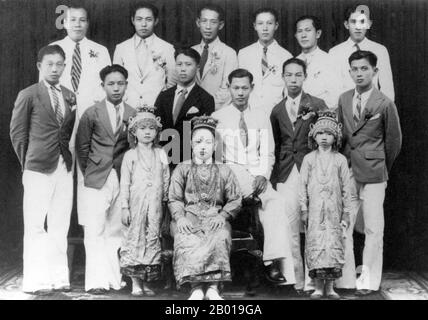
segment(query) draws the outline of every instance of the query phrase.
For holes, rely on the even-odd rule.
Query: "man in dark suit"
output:
[[[299,172],[304,156],[311,151],[308,146],[308,134],[310,129],[310,125],[316,121],[318,111],[328,109],[324,101],[308,94],[303,91],[302,87],[307,75],[306,70],[306,64],[301,60],[296,58],[292,58],[284,62],[283,67],[283,79],[287,88],[288,96],[274,107],[270,116],[273,132],[275,144],[275,163],[271,177],[271,181],[276,190],[283,195],[287,200],[287,205],[286,209],[291,231],[291,248],[293,256],[296,279],[295,289],[299,294],[303,294],[303,290],[311,290],[312,286],[309,282],[309,277],[305,277],[301,252],[300,249],[300,232],[301,226],[299,201],[298,194],[300,179]]]
[[[375,54],[369,51],[356,51],[350,55],[348,60],[350,67],[350,74],[357,88],[345,92],[340,96],[338,106],[338,119],[343,125],[343,136],[342,151],[348,159],[351,169],[351,180],[354,186],[353,197],[355,213],[352,217],[346,244],[345,261],[342,278],[338,281],[337,286],[357,289],[356,295],[367,295],[379,290],[382,273],[384,220],[383,205],[388,176],[394,162],[401,148],[402,139],[401,130],[397,109],[393,101],[374,87],[373,80],[377,74],[377,58]],[[352,233],[356,220],[364,222],[365,243],[364,247],[362,272],[359,278],[355,281],[355,268]]]
[[[18,95],[13,111],[10,126],[10,137],[23,171],[22,179],[24,188],[23,210],[24,218],[24,246],[23,291],[35,294],[48,294],[52,289],[64,291],[70,291],[69,274],[67,259],[67,235],[69,227],[73,193],[72,175],[71,171],[72,159],[69,147],[69,142],[75,118],[75,103],[76,99],[74,93],[59,84],[59,79],[64,69],[65,53],[58,45],[43,47],[38,53],[37,66],[41,75],[41,81],[21,91]],[[48,223],[45,231],[45,219]]]
[[[81,209],[79,221],[84,227],[84,240],[86,255],[85,291],[95,294],[103,294],[111,288],[120,290],[121,276],[117,251],[121,242],[121,204],[119,198],[119,183],[121,164],[124,154],[129,148],[127,137],[127,123],[130,117],[135,115],[136,111],[121,100],[126,92],[128,72],[120,65],[111,65],[102,69],[100,73],[103,88],[106,93],[106,99],[87,109],[80,120],[76,137],[76,152],[78,161],[84,177],[84,188],[81,199]]]
[[[168,155],[172,168],[180,162],[191,158],[190,137],[191,128],[190,121],[194,116],[209,115],[215,110],[214,98],[210,94],[195,83],[200,61],[200,56],[198,52],[191,48],[180,49],[175,52],[176,66],[176,70],[178,77],[178,85],[160,93],[155,102],[156,111],[156,115],[160,117],[164,129],[161,134],[160,138]]]

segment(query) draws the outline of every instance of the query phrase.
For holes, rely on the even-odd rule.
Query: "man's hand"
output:
[[[212,231],[215,231],[224,227],[225,223],[226,223],[226,219],[222,216],[220,215],[218,215],[211,218],[210,217],[209,224],[210,226]]]
[[[305,230],[307,229],[308,219],[308,211],[306,210],[302,210],[301,215],[301,220],[303,224]]]
[[[129,208],[122,208],[122,218],[121,216],[122,224],[125,226],[129,226],[131,221],[131,216]]]
[[[177,222],[177,228],[180,233],[184,233],[189,234],[193,232],[193,227],[191,222],[186,216],[179,218]]]
[[[257,196],[266,191],[267,187],[267,179],[263,176],[259,175],[255,177],[252,187],[253,187],[253,194]]]

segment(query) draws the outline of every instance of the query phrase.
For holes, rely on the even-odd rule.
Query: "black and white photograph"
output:
[[[263,300],[428,300],[428,111],[428,0],[0,0],[0,250],[0,300],[134,300],[147,301],[162,300],[161,319],[171,316],[262,315],[268,312]],[[203,304],[188,304],[187,300],[217,300],[202,310]]]

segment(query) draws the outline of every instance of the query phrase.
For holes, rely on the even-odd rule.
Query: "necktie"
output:
[[[63,114],[60,106],[59,99],[57,92],[58,89],[53,86],[50,86],[53,98],[54,104],[54,111],[59,125],[62,125],[63,119]]]
[[[355,42],[354,47],[357,49],[354,51],[360,51],[361,50],[358,44],[356,43]]]
[[[80,46],[78,41],[75,46],[75,47],[72,58],[71,77],[72,86],[75,93],[77,91],[79,84],[80,77],[82,69],[81,64],[81,59]]]
[[[121,121],[120,108],[120,104],[114,106],[116,111],[116,126],[115,135],[116,141],[118,138],[120,133],[121,127]]]
[[[267,47],[263,47],[263,53],[261,62],[262,68],[262,75],[264,76],[268,70],[269,66],[268,68],[267,55],[267,49],[268,49]]]
[[[292,123],[293,127],[294,130],[294,126],[297,119],[296,102],[293,100],[290,105],[290,119]]]
[[[358,93],[356,98],[357,100],[356,107],[354,111],[353,117],[355,125],[357,125],[359,123],[361,115],[361,95],[359,94]]]
[[[149,59],[150,55],[147,44],[145,39],[142,39],[136,49],[137,64],[139,69],[141,78],[142,78],[146,69],[146,66]]]
[[[241,113],[239,125],[240,131],[240,137],[243,145],[246,147],[248,146],[248,129],[244,118],[244,114],[242,111]]]
[[[173,120],[174,124],[175,124],[182,107],[185,101],[187,92],[187,89],[183,89],[179,92],[181,93],[178,95],[176,103],[173,110]]]
[[[208,59],[208,44],[205,44],[201,57],[200,64],[200,75],[202,78],[204,67]]]

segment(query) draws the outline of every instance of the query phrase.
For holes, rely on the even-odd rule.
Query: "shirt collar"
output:
[[[179,86],[181,85],[177,84],[177,88],[175,92],[177,94],[183,90],[184,89],[188,90],[187,91],[187,94],[189,94],[194,87],[196,83],[196,81],[194,81],[190,86],[185,88],[186,87]]]
[[[372,92],[373,92],[374,86],[371,86],[373,87],[369,90],[361,94],[361,102],[363,106],[367,100],[368,100]],[[359,94],[355,88],[354,93],[354,98],[355,100],[358,94]]]
[[[368,39],[369,38],[365,37],[364,38],[360,43],[359,41],[358,45],[360,48],[361,49],[362,47],[366,47],[368,43]],[[347,41],[346,41],[349,46],[349,47],[354,48],[356,47],[354,47],[356,43],[357,42],[354,42],[351,38],[350,36]]]
[[[311,59],[320,52],[320,48],[317,46],[313,51],[309,53],[305,53],[302,51],[300,55],[298,57],[302,58],[307,60],[308,58]]]
[[[115,109],[115,107],[111,102],[106,99],[105,101],[106,101],[107,108]],[[120,110],[122,109],[123,105],[123,101],[118,105]]]
[[[54,85],[49,84],[46,80],[43,80],[43,82],[47,88],[48,89],[52,88],[50,87],[52,86],[56,88],[59,92],[62,92],[61,88],[60,83],[58,83]]]
[[[150,48],[153,44],[155,38],[155,34],[153,33],[152,35],[144,39],[148,47]],[[134,48],[136,48],[140,45],[143,40],[142,38],[135,33],[134,36]]]
[[[88,40],[85,36],[82,40],[78,41],[79,45],[82,46],[82,45],[85,46],[87,44]],[[70,45],[75,46],[76,42],[74,41],[67,35],[66,39]]]
[[[232,106],[232,110],[234,110],[234,111],[239,114],[242,112],[232,103],[230,105]],[[242,111],[243,113],[247,113],[252,111],[252,108],[250,104],[248,104],[248,107],[243,111]]]
[[[301,99],[303,90],[302,90],[299,95],[295,98],[294,99],[287,95],[287,102],[291,102],[290,103],[294,101],[298,107],[300,104]]]
[[[278,44],[276,40],[275,41],[275,38],[271,44],[267,46],[269,52],[269,49],[274,49],[277,45],[278,47]],[[263,49],[264,47],[260,42],[258,39],[257,44],[260,49]]]
[[[211,49],[215,47],[221,43],[221,42],[218,36],[217,36],[215,40],[214,40],[210,43],[208,45],[210,50]],[[202,38],[200,45],[201,49],[203,49],[205,45],[205,43],[203,39]]]

